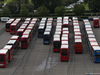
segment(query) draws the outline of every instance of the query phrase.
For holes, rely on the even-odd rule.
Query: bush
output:
[[[44,6],[40,6],[37,10],[36,15],[43,16],[41,15],[45,16],[43,15],[48,15],[50,11],[51,10],[47,9],[48,8]]]
[[[32,4],[25,4],[25,6],[29,11],[30,12],[34,12],[34,5]]]
[[[6,16],[5,17],[12,15],[11,14],[10,10],[6,7],[4,7],[2,12],[2,16]]]
[[[6,7],[10,10],[11,14],[18,14],[19,12],[18,13],[19,9],[18,4],[16,2],[12,1],[8,3],[7,3]]]
[[[29,10],[24,6],[26,5],[23,5],[20,11],[20,15],[23,17],[25,17],[29,16]]]
[[[74,6],[74,10],[73,10],[75,15],[79,16],[83,16],[85,12],[85,7],[82,5],[81,5],[78,4]]]
[[[55,14],[62,16],[65,15],[65,8],[62,6],[58,7],[56,7],[55,10]]]

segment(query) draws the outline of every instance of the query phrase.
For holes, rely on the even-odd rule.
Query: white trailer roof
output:
[[[20,28],[26,28],[27,26],[28,25],[24,25],[20,26]]]
[[[51,29],[47,28],[46,27],[45,32],[51,32]]]
[[[75,35],[81,35],[81,33],[79,32],[75,32]]]
[[[98,44],[97,42],[90,42],[91,46],[95,45],[99,45]]]
[[[31,18],[27,18],[24,20],[29,20],[30,22]]]
[[[68,28],[64,28],[61,30],[66,31],[64,30],[68,31]]]
[[[87,34],[94,34],[93,31],[87,31]]]
[[[56,37],[52,40],[55,41],[60,41],[60,38]]]
[[[30,24],[35,24],[37,22],[35,21],[31,21]]]
[[[14,44],[16,41],[17,40],[9,40],[7,44]]]
[[[21,39],[22,38],[28,38],[30,36],[28,35],[22,35]]]
[[[46,26],[52,26],[52,22],[48,22],[47,21]]]
[[[62,34],[60,33],[62,32],[59,31],[55,32],[55,34]]]
[[[76,29],[80,29],[79,25],[74,25],[73,28]]]
[[[16,35],[15,35],[10,38],[12,39],[16,39],[20,37]]]
[[[7,45],[2,49],[10,49],[14,46],[11,45]]]
[[[96,41],[96,39],[94,38],[89,38],[90,43],[92,41]]]
[[[61,29],[56,29],[56,31],[60,31],[61,33]]]
[[[76,17],[72,17],[73,20],[78,20],[78,18]]]
[[[61,37],[61,40],[68,40],[68,37]]]
[[[62,34],[62,37],[68,37],[68,34]]]
[[[67,44],[68,46],[68,41],[61,41],[61,44],[64,44],[62,45]]]
[[[27,29],[29,28],[32,29],[33,27],[28,26]]]
[[[68,31],[63,31],[63,34],[68,34],[70,32]]]
[[[57,23],[57,26],[62,26],[62,23]]]
[[[74,29],[74,32],[80,32],[80,29]]]
[[[68,48],[68,45],[61,45],[61,48]]]
[[[47,26],[45,27],[51,29],[53,27],[51,26]]]
[[[94,34],[90,34],[89,36],[88,34],[88,38],[95,38]]]
[[[58,19],[62,20],[62,17],[57,17],[57,20],[60,20]]]
[[[75,39],[79,39],[80,38],[81,40],[81,36],[75,35]]]
[[[27,32],[27,31],[22,34],[24,35],[29,35],[30,32]]]
[[[52,37],[56,38],[56,37],[60,38],[60,35],[55,35]]]
[[[44,19],[44,21],[48,19],[46,18],[42,18],[43,21]]]
[[[82,40],[80,39],[75,39],[75,42],[82,42]]]
[[[31,22],[30,21],[26,21],[23,23],[27,24]]]
[[[19,29],[16,31],[24,31],[24,29]]]
[[[5,54],[9,51],[6,49],[1,49],[0,52],[0,54]]]
[[[44,35],[46,35],[50,34],[50,32],[44,32]]]
[[[100,51],[100,46],[93,46],[91,47],[95,50],[93,51]],[[100,53],[100,52],[99,52],[99,53]]]
[[[39,26],[38,30],[39,29],[44,29],[46,27],[44,26]]]
[[[99,20],[99,18],[98,17],[94,17],[93,20]]]
[[[23,23],[22,26],[27,26],[28,24]]]

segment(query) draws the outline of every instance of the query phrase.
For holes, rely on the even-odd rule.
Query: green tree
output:
[[[79,0],[62,0],[62,4],[65,6],[67,6],[73,3],[75,3]]]
[[[80,5],[78,4],[74,6],[74,10],[73,10],[75,15],[80,16],[84,15],[85,11],[85,7],[82,5]]]
[[[29,16],[29,10],[24,6],[26,5],[23,5],[20,11],[20,15],[24,17]]]
[[[100,10],[100,0],[89,0],[88,4],[89,2],[89,7],[91,11],[95,12],[99,12]]]
[[[36,14],[41,16],[44,15],[48,15],[50,11],[46,8],[48,7],[42,6],[40,6],[37,10]]]
[[[50,8],[50,12],[53,13],[54,13],[56,7],[61,6],[62,5],[61,1],[62,3],[62,0],[50,0],[48,3],[50,4],[45,3],[48,5],[46,5],[49,10]]]
[[[29,4],[29,0],[14,0],[10,1],[8,4],[7,2],[7,7],[8,7],[12,14],[19,14],[22,6],[25,5],[26,8],[29,9],[30,12],[33,12],[34,9],[34,5],[33,4]]]
[[[30,12],[34,12],[34,5],[32,4],[25,4],[25,6],[29,11]]]
[[[19,12],[19,8],[17,3],[14,1],[12,1],[8,3],[6,7],[11,11],[11,14],[17,14]]]
[[[1,9],[4,2],[4,0],[0,0],[0,7]]]
[[[55,8],[55,13],[61,16],[65,15],[65,8],[62,6],[58,7]]]
[[[4,7],[2,12],[2,16],[10,16],[11,14],[10,10],[6,7]]]
[[[21,2],[25,4],[29,4],[29,0],[21,0]]]
[[[0,3],[4,3],[4,0],[0,0]]]
[[[39,7],[44,5],[45,6],[49,9],[51,13],[54,13],[54,10],[56,7],[61,5],[61,1],[63,0],[32,0],[33,5],[34,3],[34,7],[35,9],[39,8]]]
[[[88,3],[90,1],[88,0],[84,0],[85,3]]]

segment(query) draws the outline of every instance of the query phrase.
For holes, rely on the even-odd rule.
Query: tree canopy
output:
[[[11,13],[9,9],[5,7],[3,9],[2,16],[7,16],[7,17],[11,15]]]
[[[63,16],[65,13],[65,8],[62,6],[58,7],[55,8],[55,13],[58,15]]]
[[[82,5],[80,5],[78,4],[74,6],[74,10],[73,10],[75,15],[80,16],[84,15],[85,11],[85,7]]]
[[[48,15],[50,11],[46,8],[48,7],[42,6],[41,6],[37,9],[37,13],[36,14],[41,16],[44,15]]]
[[[39,8],[39,7],[44,5],[45,6],[49,9],[50,9],[50,12],[53,13],[55,8],[56,8],[56,7],[61,5],[61,0],[32,0],[33,5],[34,3],[34,7],[35,9]]]
[[[83,0],[86,2],[84,3],[89,3],[89,7],[91,11],[95,12],[99,12],[100,10],[100,0]]]
[[[21,16],[26,17],[24,16],[29,16],[29,10],[24,6],[26,5],[23,5],[20,11]]]

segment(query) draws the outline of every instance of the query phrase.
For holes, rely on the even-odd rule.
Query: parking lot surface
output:
[[[74,49],[74,41],[73,36],[74,38],[73,31],[73,27],[71,22],[70,21],[69,30],[69,50],[70,54],[69,58],[69,62],[61,62],[60,59],[60,53],[54,53],[53,50],[53,43],[51,39],[51,45],[43,45],[43,39],[37,37],[37,29],[36,32],[32,35],[34,35],[32,41],[31,39],[30,47],[29,45],[28,49],[20,49],[22,48],[17,49],[17,51],[12,60],[7,66],[6,68],[0,68],[0,75],[89,75],[100,75],[100,63],[93,63],[93,62],[89,53],[89,49],[87,45],[86,37],[84,36],[85,34],[83,26],[83,22],[81,21],[79,22],[82,34],[83,46],[83,53],[81,54],[75,54]],[[2,49],[6,44],[9,40],[12,35],[11,36],[9,32],[2,31],[2,33],[0,33],[0,48]],[[93,28],[93,25],[92,20],[91,22],[92,28],[93,30],[99,45],[100,47],[100,28]],[[0,23],[0,31],[5,25],[5,23]],[[53,26],[54,24],[53,34],[54,32],[56,23],[54,21]]]

